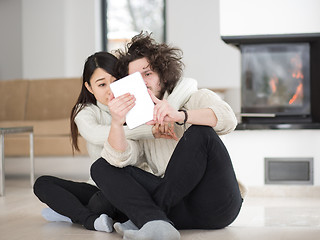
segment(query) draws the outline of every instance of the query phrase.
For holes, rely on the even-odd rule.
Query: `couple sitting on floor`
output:
[[[43,210],[42,214],[48,221],[66,221],[80,224],[91,230],[112,232],[114,227],[125,239],[142,239],[171,240],[180,239],[179,229],[217,229],[226,227],[234,221],[241,208],[245,190],[236,177],[229,154],[223,143],[218,135],[226,134],[234,130],[237,123],[235,115],[229,105],[213,92],[205,89],[198,90],[196,80],[182,77],[183,64],[180,49],[157,43],[145,32],[132,38],[125,51],[117,50],[117,57],[105,52],[98,52],[88,58],[84,67],[82,88],[77,102],[72,110],[71,119],[72,142],[74,149],[78,151],[77,137],[79,133],[87,142],[88,152],[93,163],[91,169],[91,178],[87,183],[70,181],[51,176],[40,176],[34,186],[34,192],[41,201],[50,207]],[[125,115],[135,106],[135,96],[128,93],[115,98],[110,89],[110,82],[136,72],[140,72],[154,103],[154,116],[151,122],[130,130],[125,125]]]

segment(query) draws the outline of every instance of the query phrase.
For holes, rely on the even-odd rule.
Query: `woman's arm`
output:
[[[126,114],[134,107],[135,103],[135,97],[128,93],[115,98],[113,98],[108,104],[112,119],[111,122],[110,133],[109,131],[108,141],[111,147],[118,151],[123,152],[125,151],[128,145],[123,126],[126,120]]]
[[[86,141],[91,143],[97,145],[103,146],[104,143],[108,137],[110,131],[111,123],[111,115],[106,112],[103,114],[101,114],[101,110],[95,105],[91,105],[87,106],[80,111],[75,118],[75,122],[78,128],[80,134]],[[154,137],[152,130],[152,126],[142,125],[133,129],[128,129],[125,125],[124,128],[125,134],[127,138],[135,140],[140,139],[153,139]],[[103,122],[100,118],[104,118]]]
[[[125,117],[128,112],[133,108],[135,104],[135,100],[134,96],[128,93],[113,99],[108,104],[112,118],[109,135],[107,140],[104,145],[101,155],[107,161],[112,165],[118,167],[123,167],[129,165],[138,165],[141,160],[141,151],[139,147],[139,143],[131,140],[127,140],[124,131],[123,125],[125,121]]]

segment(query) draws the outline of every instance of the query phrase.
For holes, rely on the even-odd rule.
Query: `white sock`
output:
[[[72,223],[72,220],[70,218],[60,214],[56,212],[50,208],[44,208],[41,213],[44,218],[48,221],[59,222],[67,222]]]
[[[128,230],[124,231],[124,235],[123,239],[126,240],[150,240],[148,239],[157,240],[180,240],[180,233],[169,223],[165,221],[159,220],[154,220],[156,221],[151,221],[146,223],[140,230]]]
[[[105,214],[101,214],[99,218],[97,218],[94,222],[94,226],[95,230],[100,231],[108,232],[109,233],[113,231],[113,220]]]
[[[118,234],[120,234],[122,236],[124,235],[124,231],[129,230],[138,230],[138,227],[130,220],[127,221],[123,223],[117,222],[114,224],[114,228]]]

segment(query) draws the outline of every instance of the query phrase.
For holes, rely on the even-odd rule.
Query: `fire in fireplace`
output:
[[[275,43],[273,44],[246,44],[240,46],[242,58],[241,95],[242,99],[241,110],[243,119],[250,121],[298,121],[311,122],[310,93],[310,47],[308,43],[299,43],[283,44]]]

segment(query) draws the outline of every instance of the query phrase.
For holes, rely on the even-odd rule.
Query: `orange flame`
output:
[[[303,85],[301,81],[300,84],[297,86],[296,91],[292,98],[290,99],[289,103],[290,105],[294,103],[298,97],[303,95]]]
[[[304,79],[304,76],[302,72],[300,71],[302,70],[294,70],[296,71],[292,73],[292,77],[298,79]]]
[[[290,105],[294,103],[298,98],[299,97],[303,97],[303,85],[302,81],[304,78],[304,76],[301,70],[302,68],[302,64],[301,59],[297,54],[295,57],[291,59],[291,63],[294,65],[294,69],[292,73],[292,78],[297,79],[301,79],[299,84],[296,89],[295,93],[291,99],[290,98],[289,103]]]
[[[291,62],[295,67],[292,73],[292,77],[298,79],[304,79],[304,76],[301,70],[302,68],[302,64],[301,59],[297,54],[295,57],[291,59]]]
[[[279,81],[277,77],[274,77],[270,79],[269,84],[273,94],[274,93],[277,91],[277,87],[278,81]]]

